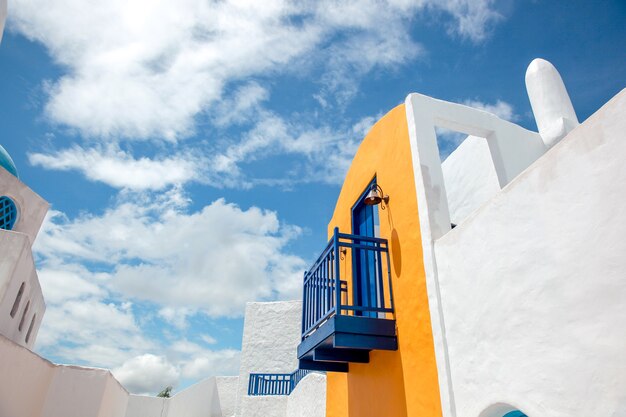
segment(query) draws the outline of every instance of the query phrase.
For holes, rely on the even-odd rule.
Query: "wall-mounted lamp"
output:
[[[389,196],[385,195],[380,185],[376,184],[372,184],[372,185],[367,195],[364,200],[365,205],[377,205],[384,201],[384,205],[380,205],[382,209],[385,209],[385,205],[389,203]]]

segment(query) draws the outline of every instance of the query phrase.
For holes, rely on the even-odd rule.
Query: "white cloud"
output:
[[[263,184],[289,186],[298,183],[315,181],[338,184],[342,182],[352,159],[365,134],[375,121],[375,117],[365,117],[352,126],[342,129],[334,129],[326,125],[315,126],[309,121],[296,120],[290,121],[272,112],[264,110],[258,112],[252,128],[243,134],[241,138],[225,150],[214,155],[212,164],[208,170],[212,172],[216,181],[228,186],[248,187],[255,184]],[[252,161],[263,158],[270,155],[287,155],[302,157],[295,166],[285,165],[285,171],[280,179],[256,178],[248,178],[245,174],[244,166]]]
[[[245,301],[254,300],[301,297],[297,289],[306,263],[300,258],[285,252],[285,246],[300,230],[291,226],[281,225],[275,213],[253,207],[245,210],[220,199],[198,211],[188,214],[161,201],[145,202],[124,202],[100,216],[86,216],[70,221],[55,213],[44,226],[36,246],[37,253],[46,259],[61,259],[101,263],[110,269],[110,286],[127,297],[150,301],[172,309],[188,308],[193,311],[199,310],[211,316],[226,316],[241,315]],[[162,310],[162,316],[174,321],[173,311]]]
[[[168,356],[174,360],[181,371],[182,378],[198,379],[213,375],[238,375],[240,352],[232,349],[213,350],[204,348],[196,343],[184,339],[176,342],[170,345],[168,351]]]
[[[167,307],[162,307],[158,312],[159,317],[163,318],[166,322],[181,330],[186,329],[188,326],[187,318],[194,313],[193,309],[183,307],[179,308]]]
[[[181,185],[189,181],[199,179],[202,171],[202,162],[200,158],[189,155],[180,155],[158,159],[153,159],[145,157],[136,159],[126,152],[114,147],[85,149],[79,146],[73,147],[53,154],[31,153],[27,156],[31,164],[53,170],[59,170],[63,171],[76,170],[81,172],[90,180],[103,182],[113,187],[134,190],[159,190],[172,185]]]
[[[222,350],[220,351],[207,351],[201,355],[196,356],[182,364],[181,373],[184,377],[196,379],[205,377],[208,375],[237,375],[239,368],[239,362],[240,352],[235,350]]]
[[[143,336],[133,314],[130,303],[117,304],[106,301],[102,298],[90,297],[91,298],[69,300],[62,303],[51,303],[47,308],[37,341],[37,348],[68,362],[76,362],[104,367],[115,367],[130,355],[139,353],[154,348],[155,344]],[[42,283],[45,289],[46,271],[42,270],[40,275]]]
[[[37,343],[37,349],[47,356],[66,362],[111,368],[124,385],[133,392],[154,392],[183,380],[202,378],[212,375],[236,374],[239,364],[239,351],[221,347],[215,337],[189,329],[188,317],[199,314],[214,318],[242,316],[245,302],[252,300],[294,299],[299,297],[304,260],[287,252],[286,244],[301,232],[298,228],[280,223],[276,213],[253,207],[245,210],[219,199],[197,211],[187,212],[187,202],[175,189],[158,195],[134,194],[120,196],[116,205],[100,215],[83,214],[72,220],[59,211],[51,211],[45,221],[34,248],[40,267],[39,277],[48,302],[47,310]],[[154,334],[153,325],[162,330],[160,336]],[[187,340],[185,335],[191,335],[198,343]]]
[[[269,91],[256,82],[251,82],[238,88],[234,93],[232,97],[227,97],[221,100],[213,109],[212,116],[217,126],[225,126],[243,123],[252,118],[256,118],[256,113],[261,111],[261,103],[269,99]]]
[[[55,121],[75,128],[85,135],[112,138],[123,137],[135,139],[161,138],[172,141],[194,132],[195,117],[221,97],[225,86],[252,76],[274,72],[305,73],[314,68],[323,68],[322,82],[327,90],[338,94],[338,101],[347,100],[355,94],[355,79],[376,67],[402,64],[420,54],[421,45],[410,37],[410,23],[417,14],[426,10],[438,10],[451,17],[451,31],[475,41],[483,40],[490,27],[499,19],[491,0],[365,1],[342,1],[294,2],[283,0],[254,2],[185,0],[155,3],[145,0],[80,1],[76,0],[16,0],[12,6],[11,25],[26,36],[45,45],[54,59],[66,70],[63,76],[48,83],[49,100],[46,106],[47,114]]]
[[[154,394],[169,386],[176,387],[181,379],[187,379],[196,380],[205,378],[209,376],[234,375],[238,374],[240,352],[232,349],[210,350],[185,340],[181,340],[169,346],[166,350],[166,355],[144,354],[132,357],[125,361],[119,366],[112,370],[115,377],[130,391],[136,394]]]
[[[54,304],[60,304],[66,301],[80,299],[87,297],[102,297],[105,293],[97,284],[84,278],[85,275],[91,275],[85,268],[78,267],[73,269],[57,266],[55,267],[48,267],[40,270],[39,275],[43,293],[45,294],[46,302]]]
[[[503,19],[503,16],[492,8],[497,0],[469,0],[449,1],[439,2],[435,0],[432,5],[437,5],[452,15],[454,19],[452,24],[449,27],[449,31],[476,42],[483,41],[488,35],[493,24]]]
[[[213,345],[213,344],[217,343],[217,340],[213,337],[207,334],[203,335],[202,334],[201,338],[204,342],[205,343],[209,345]]]
[[[382,114],[380,114],[375,117],[373,116],[367,116],[362,118],[358,121],[352,127],[352,131],[357,135],[361,137],[365,137],[369,132],[372,127],[376,121],[382,117]]]
[[[160,391],[168,386],[175,387],[178,383],[181,372],[164,357],[151,354],[144,354],[132,358],[126,361],[119,367],[111,371],[115,377],[131,392],[138,394],[153,394]]]
[[[107,288],[110,277],[107,273],[93,273],[81,266],[47,260],[55,266],[40,269],[39,276],[48,306],[37,342],[37,350],[62,362],[110,368],[118,380],[131,392],[141,394],[154,394],[169,385],[176,387],[183,380],[195,380],[214,375],[232,375],[237,373],[239,362],[239,351],[231,349],[207,349],[184,338],[168,341],[149,338],[142,328],[141,322],[148,323],[157,318],[143,311],[139,321],[130,302],[115,303],[108,301],[113,296]],[[183,322],[190,309],[172,309],[165,307],[159,311],[158,317],[166,316],[176,322],[175,314],[182,314]],[[207,345],[215,345],[219,342],[209,335],[200,333],[199,338]]]

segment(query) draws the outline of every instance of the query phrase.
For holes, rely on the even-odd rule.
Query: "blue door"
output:
[[[376,252],[363,249],[353,249],[353,284],[354,282],[353,295],[356,306],[375,308],[378,307],[377,284],[377,272],[378,268],[377,261]],[[370,188],[371,183],[353,207],[352,212],[353,234],[363,236],[372,237],[376,237],[378,206],[370,206],[363,203],[364,198]],[[377,317],[377,313],[373,311],[357,312],[355,314],[370,317]],[[371,242],[355,240],[355,243],[370,246]]]

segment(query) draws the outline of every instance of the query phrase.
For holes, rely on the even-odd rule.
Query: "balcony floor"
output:
[[[297,351],[300,362],[300,369],[321,370],[339,372],[348,372],[348,363],[368,363],[370,350],[397,350],[397,341],[395,325],[395,320],[355,316],[335,315],[328,320],[301,342]]]

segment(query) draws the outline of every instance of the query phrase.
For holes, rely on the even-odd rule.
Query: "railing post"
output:
[[[335,295],[336,299],[335,304],[335,314],[340,316],[341,312],[341,299],[340,276],[340,266],[339,243],[339,231],[338,227],[335,227],[334,230],[333,242],[335,259]]]
[[[301,335],[302,340],[304,340],[305,329],[306,323],[305,325],[306,319],[307,304],[306,287],[306,279],[307,273],[305,270],[304,274],[303,283],[303,296],[302,301],[303,299],[302,310]]]
[[[393,290],[391,272],[390,254],[389,247],[388,243],[386,243],[386,247],[387,249],[386,253],[387,261],[387,276],[389,288],[390,307],[392,311],[392,315],[395,320],[395,307],[394,303]]]

